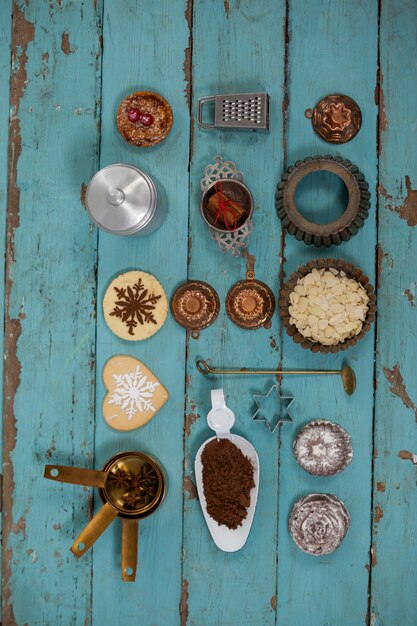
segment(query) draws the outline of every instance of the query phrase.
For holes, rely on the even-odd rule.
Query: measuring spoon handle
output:
[[[118,514],[118,510],[109,503],[105,503],[83,530],[75,541],[70,550],[78,558],[82,556],[95,542],[101,535],[115,518]]]
[[[121,565],[122,569],[122,577],[123,581],[134,582],[136,577],[138,553],[138,546],[139,524],[138,519],[128,519],[124,518],[122,521],[122,561]]]
[[[95,470],[56,465],[45,465],[44,477],[55,481],[92,487],[104,488],[105,472]]]

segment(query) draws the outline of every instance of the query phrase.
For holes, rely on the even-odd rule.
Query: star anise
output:
[[[134,473],[130,478],[129,484],[130,488],[128,494],[136,497],[143,504],[149,504],[156,496],[158,488],[158,477],[153,467],[146,462],[135,475]]]
[[[145,504],[144,500],[134,491],[129,491],[122,495],[122,500],[124,508],[131,510],[135,510],[139,508]]]
[[[107,480],[115,487],[125,487],[129,485],[131,481],[131,474],[123,469],[117,468],[116,470],[110,473]]]
[[[134,330],[138,324],[143,325],[147,323],[157,324],[152,311],[156,309],[156,304],[162,296],[151,293],[144,287],[142,279],[139,278],[137,282],[131,287],[122,288],[114,287],[118,299],[115,302],[115,306],[110,315],[119,318],[124,322],[128,329],[128,333],[133,336]]]

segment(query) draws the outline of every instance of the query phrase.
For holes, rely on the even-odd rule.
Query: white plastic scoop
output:
[[[216,432],[216,437],[212,437],[205,441],[197,452],[195,463],[195,477],[201,508],[210,533],[217,547],[226,552],[234,552],[242,548],[246,543],[253,521],[258,495],[260,470],[257,452],[250,442],[240,436],[229,433],[235,421],[234,413],[226,406],[224,396],[223,389],[216,389],[211,391],[212,408],[207,415],[207,421],[210,428]],[[221,525],[208,514],[206,501],[203,488],[201,455],[206,445],[217,438],[227,438],[242,451],[244,455],[250,459],[254,468],[254,481],[255,485],[250,494],[250,505],[247,511],[247,515],[238,528],[230,529],[225,525]]]

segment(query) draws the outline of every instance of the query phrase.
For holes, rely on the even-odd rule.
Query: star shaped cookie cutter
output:
[[[294,397],[290,396],[284,396],[280,394],[278,385],[274,383],[267,394],[254,394],[253,398],[258,408],[252,417],[252,421],[264,421],[266,424],[271,434],[283,423],[293,423],[293,417],[289,410],[289,408],[294,401]],[[274,412],[271,419],[265,416],[265,404],[271,403],[274,399]],[[284,403],[285,405],[285,413],[281,416],[281,410],[276,411],[277,404],[279,410]],[[274,392],[278,397],[279,402],[275,404],[275,399],[272,395]]]

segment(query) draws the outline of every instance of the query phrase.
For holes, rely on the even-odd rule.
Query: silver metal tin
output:
[[[266,93],[241,93],[239,94],[224,94],[220,95],[203,97],[198,100],[197,123],[202,128],[210,130],[220,129],[243,130],[269,130],[269,95]],[[214,124],[203,123],[203,109],[205,104],[214,102],[215,107],[214,116]]]
[[[124,236],[139,236],[147,234],[157,229],[162,223],[165,213],[158,204],[158,193],[154,182],[148,174],[132,165],[122,164],[115,164],[106,167],[97,172],[91,180],[86,190],[86,207],[92,221],[101,229],[109,233]]]

